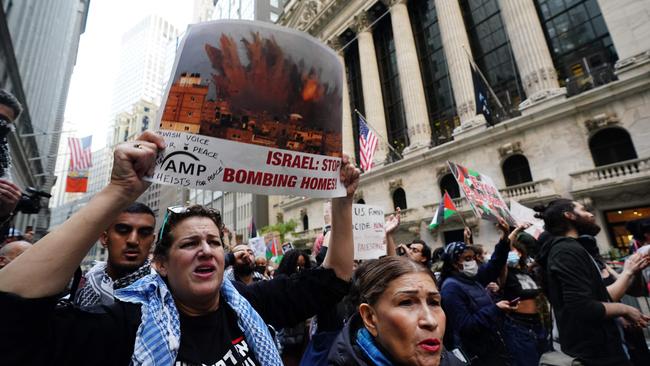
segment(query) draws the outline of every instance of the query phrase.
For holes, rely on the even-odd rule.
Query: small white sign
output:
[[[386,255],[386,251],[385,230],[384,226],[385,222],[383,209],[379,207],[360,204],[353,204],[353,235],[355,247],[355,251],[354,260],[360,260],[375,259],[380,257]]]
[[[544,230],[544,221],[535,217],[535,211],[521,204],[514,200],[510,200],[510,212],[512,216],[517,222],[517,224],[529,223],[533,225],[524,231],[537,239]]]
[[[256,237],[254,238],[250,238],[248,242],[249,247],[253,250],[254,253],[256,258],[259,257],[266,257],[266,246],[263,237]]]

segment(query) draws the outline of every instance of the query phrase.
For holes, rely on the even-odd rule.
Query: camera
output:
[[[40,211],[41,207],[41,199],[44,198],[50,199],[52,195],[44,191],[40,191],[32,187],[27,187],[26,193],[23,192],[14,212],[16,213],[20,212],[26,214],[36,214]]]

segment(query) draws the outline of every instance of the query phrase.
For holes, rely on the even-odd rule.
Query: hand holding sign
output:
[[[346,190],[346,197],[350,199],[352,198],[357,188],[359,183],[360,171],[350,159],[350,157],[346,154],[344,154],[342,160],[342,165],[340,171],[340,179],[344,186]]]
[[[121,188],[126,196],[136,198],[146,190],[150,183],[144,180],[144,177],[151,174],[158,151],[165,148],[165,144],[162,138],[153,132],[146,131],[137,138],[135,142],[128,142],[117,145],[114,152],[114,159],[111,176],[110,185]]]

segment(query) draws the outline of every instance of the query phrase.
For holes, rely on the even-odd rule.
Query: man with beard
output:
[[[253,250],[247,245],[241,244],[234,247],[231,254],[226,259],[226,263],[232,263],[232,266],[226,269],[224,273],[224,277],[232,281],[238,281],[247,285],[265,279],[263,275],[255,271],[255,259]]]
[[[105,305],[110,305],[114,302],[113,295],[114,290],[128,286],[139,279],[151,273],[151,267],[148,259],[154,239],[155,219],[153,211],[146,205],[136,202],[127,207],[107,229],[101,234],[100,239],[102,246],[108,250],[108,262],[97,262],[85,275],[85,282],[74,298],[74,304],[86,307],[100,304]]]
[[[572,357],[580,359],[587,365],[631,365],[626,347],[623,341],[621,327],[617,318],[624,318],[630,325],[638,327],[646,327],[650,318],[635,308],[625,304],[611,302],[611,297],[601,278],[599,267],[584,247],[589,245],[580,241],[592,241],[601,229],[595,222],[595,217],[580,203],[566,199],[557,199],[544,206],[536,207],[537,216],[544,220],[546,230],[553,236],[544,243],[539,255],[539,262],[544,271],[545,290],[554,312],[559,333],[561,351]]]

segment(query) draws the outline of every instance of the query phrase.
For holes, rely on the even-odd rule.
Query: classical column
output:
[[[355,17],[355,22],[354,27],[357,34],[357,40],[359,51],[365,115],[367,121],[372,128],[377,132],[379,141],[378,146],[373,159],[374,165],[381,165],[386,161],[388,148],[386,144],[387,132],[384,106],[383,102],[381,85],[372,31],[369,27],[370,22],[367,13],[363,12]]]
[[[499,0],[501,16],[505,25],[515,59],[527,98],[518,107],[522,110],[535,104],[559,96],[566,95],[566,90],[559,86],[555,69],[533,0]]]
[[[326,43],[335,51],[343,67],[342,84],[342,144],[343,152],[354,158],[355,154],[355,149],[353,127],[350,105],[349,93],[348,88],[345,67],[345,62],[343,56],[340,52],[342,46],[339,37],[335,36]]]
[[[650,1],[624,0],[611,1],[597,0],[597,1],[620,60],[616,62],[616,74],[622,79],[639,75],[647,74],[650,69],[650,36]]]
[[[407,153],[421,147],[429,147],[431,139],[431,133],[426,102],[417,51],[406,4],[406,0],[385,0],[390,8],[391,20],[396,53],[397,64],[399,71],[399,77],[410,145],[404,151]]]
[[[459,2],[450,0],[435,0],[438,21],[444,52],[447,62],[455,100],[457,113],[462,124],[454,130],[454,136],[458,136],[470,130],[476,131],[486,124],[485,117],[481,114],[477,116],[474,98],[474,90],[468,53],[472,55]]]

